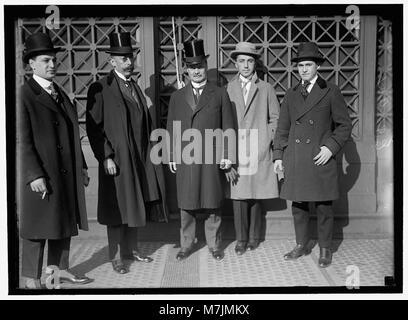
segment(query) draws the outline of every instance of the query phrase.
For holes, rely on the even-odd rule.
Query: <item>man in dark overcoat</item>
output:
[[[68,269],[71,236],[78,235],[78,227],[83,230],[88,230],[84,188],[88,183],[87,167],[81,149],[77,113],[66,94],[54,81],[57,69],[56,54],[60,49],[54,47],[50,37],[44,33],[35,33],[27,38],[23,58],[24,63],[29,64],[34,74],[21,88],[20,104],[17,116],[17,136],[18,200],[17,204],[20,215],[20,234],[23,239],[22,248],[22,276],[27,278],[25,284],[27,288],[42,288],[40,281],[42,270],[44,247],[48,240],[48,266],[58,267],[60,281],[78,284],[88,283],[92,280],[84,276],[73,275]]]
[[[273,156],[275,172],[284,170],[284,181],[280,197],[292,201],[292,208],[297,246],[283,257],[287,260],[296,259],[303,255],[309,254],[311,249],[307,246],[309,239],[308,225],[311,203],[315,204],[318,228],[318,241],[320,249],[319,266],[326,267],[331,264],[332,258],[331,245],[334,219],[332,207],[332,201],[339,197],[337,165],[335,156],[350,137],[352,126],[346,104],[339,88],[335,85],[327,82],[316,73],[324,59],[321,55],[316,44],[311,42],[299,44],[296,57],[291,60],[296,63],[301,80],[298,84],[287,91],[282,104],[275,139]]]
[[[220,247],[221,241],[220,227],[221,223],[221,208],[225,194],[225,175],[223,170],[229,170],[234,159],[228,159],[229,154],[233,154],[234,146],[228,149],[228,143],[223,144],[216,139],[205,141],[205,130],[218,130],[225,133],[228,129],[234,133],[234,119],[230,102],[226,90],[211,83],[207,82],[207,59],[209,55],[205,55],[203,41],[200,39],[184,42],[184,48],[185,54],[184,61],[190,81],[185,87],[173,93],[170,100],[168,115],[167,130],[172,138],[172,145],[180,141],[181,145],[182,157],[177,158],[176,150],[172,149],[170,166],[170,170],[176,174],[176,178],[178,205],[181,210],[181,248],[176,257],[179,260],[183,260],[191,254],[195,240],[196,228],[196,214],[205,212],[208,216],[205,222],[205,230],[206,242],[213,257],[217,260],[223,259],[224,253]],[[199,149],[192,152],[185,152],[186,148],[191,143],[199,143]],[[188,133],[196,133],[202,140],[193,136],[191,140],[182,138],[178,133],[184,136]],[[214,152],[210,162],[205,160],[209,152]],[[198,155],[197,162],[193,159]],[[205,146],[209,141],[209,145]]]
[[[135,56],[131,44],[130,32],[124,33],[110,33],[110,39],[109,60],[113,69],[107,76],[92,84],[88,91],[87,104],[87,132],[92,150],[99,163],[98,204],[97,214],[99,223],[107,226],[109,255],[114,271],[123,274],[129,272],[128,267],[124,262],[125,258],[141,262],[152,262],[152,258],[141,254],[137,247],[137,228],[145,226],[146,222],[146,214],[151,207],[158,205],[162,207],[163,221],[167,221],[167,211],[165,193],[164,174],[160,165],[153,165],[150,159],[150,134],[153,125],[145,99],[139,86],[131,76],[133,72]]]

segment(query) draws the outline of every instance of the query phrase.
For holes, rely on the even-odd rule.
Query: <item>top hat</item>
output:
[[[298,62],[308,60],[314,61],[318,63],[322,63],[325,60],[319,51],[317,44],[313,42],[305,42],[299,44],[297,52],[297,56],[291,59],[292,62]]]
[[[235,60],[237,56],[241,54],[245,55],[249,55],[252,56],[257,59],[258,58],[261,56],[257,51],[255,45],[249,42],[240,42],[236,44],[236,49],[231,52],[231,56],[230,54],[232,60]]]
[[[122,55],[133,54],[134,50],[135,49],[132,49],[131,41],[131,37],[129,32],[118,33],[116,32],[112,32],[109,36],[110,43],[110,47],[106,52],[112,55]]]
[[[60,46],[55,48],[49,35],[44,33],[38,32],[40,33],[35,33],[31,35],[26,39],[25,43],[25,47],[22,58],[24,63],[28,63],[29,59],[33,57],[44,53],[51,52],[55,53],[61,50]]]
[[[204,48],[203,40],[201,39],[195,39],[197,40],[187,41],[183,43],[185,55],[183,60],[187,65],[191,65],[198,64],[206,60],[209,56],[210,55],[205,55]]]

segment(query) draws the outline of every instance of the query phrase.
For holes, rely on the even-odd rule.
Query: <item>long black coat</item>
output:
[[[305,101],[300,92],[301,87],[299,84],[288,90],[282,103],[277,131],[275,137],[273,159],[283,159],[284,173],[285,177],[280,196],[284,199],[296,201],[326,201],[338,199],[339,195],[337,165],[335,156],[350,137],[352,126],[344,99],[338,87],[319,77]],[[320,147],[324,145],[329,148],[333,156],[324,166],[316,166],[313,159],[320,151]]]
[[[78,227],[84,230],[88,230],[82,169],[87,167],[81,149],[77,113],[67,96],[60,90],[66,112],[62,111],[61,107],[57,105],[51,97],[34,79],[30,78],[23,86],[21,90],[21,102],[18,114],[17,139],[18,197],[17,205],[20,216],[20,234],[23,239],[60,239],[70,237],[78,234]],[[49,194],[42,200],[41,195],[31,190],[30,183],[40,177],[45,177]]]
[[[207,83],[201,95],[198,105],[195,105],[193,93],[191,84],[173,93],[170,100],[168,115],[167,129],[172,139],[174,130],[177,136],[177,130],[174,126],[176,121],[179,121],[181,125],[181,135],[188,129],[197,129],[202,138],[202,162],[205,163],[206,153],[204,146],[205,129],[235,130],[236,124],[232,109],[231,103],[225,88],[220,88],[213,84]],[[222,148],[221,153],[213,157],[213,162],[210,164],[187,164],[183,161],[177,164],[176,180],[178,203],[179,208],[190,210],[199,209],[220,208],[225,196],[225,176],[223,171],[219,167],[219,161],[222,158],[229,158],[228,154],[233,154],[235,157],[235,150],[228,150],[228,145],[225,144]],[[181,153],[191,143],[188,141],[181,142]],[[209,144],[213,147],[213,155],[216,154],[216,147],[214,142]],[[173,151],[171,154],[171,160],[176,160],[176,155]],[[233,144],[232,148],[237,147]]]
[[[167,212],[165,186],[163,170],[161,165],[153,165],[150,160],[151,143],[149,138],[152,127],[151,118],[141,89],[136,85],[138,95],[144,114],[146,132],[144,134],[148,146],[147,151],[143,159],[144,163],[143,168],[136,159],[141,156],[135,148],[133,141],[131,141],[132,131],[127,106],[113,71],[105,77],[91,85],[88,91],[86,120],[88,137],[95,156],[99,163],[98,204],[97,214],[99,223],[106,225],[112,225],[127,224],[131,227],[140,227],[146,224],[146,199],[144,198],[142,181],[140,177],[141,171],[150,166],[150,170],[146,170],[147,181],[157,179],[163,207],[164,217],[167,221]],[[103,163],[107,157],[112,158],[118,168],[119,173],[115,176],[105,174]]]

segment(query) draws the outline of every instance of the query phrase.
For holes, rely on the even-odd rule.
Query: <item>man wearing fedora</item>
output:
[[[331,243],[332,239],[334,216],[331,202],[339,197],[337,166],[335,156],[345,144],[350,136],[352,127],[346,104],[339,88],[335,85],[327,82],[318,75],[318,70],[324,59],[320,53],[316,44],[312,42],[306,42],[299,45],[296,57],[291,60],[296,63],[301,81],[287,91],[282,104],[274,145],[274,165],[275,171],[283,169],[285,177],[280,197],[292,201],[292,209],[296,238],[296,247],[284,256],[285,260],[296,259],[311,252],[311,248],[307,245],[310,239],[308,226],[311,204],[315,205],[317,216],[318,241],[320,249],[319,266],[323,268],[329,266],[332,260]]]
[[[224,198],[225,177],[224,172],[230,170],[232,159],[234,150],[228,149],[227,143],[223,146],[218,139],[214,139],[207,148],[201,147],[201,162],[196,162],[189,158],[177,159],[176,150],[170,152],[170,171],[176,174],[177,195],[178,205],[181,210],[181,219],[180,240],[181,248],[176,257],[179,261],[185,259],[192,253],[196,237],[196,214],[203,213],[209,216],[205,221],[205,236],[208,247],[213,257],[217,260],[223,259],[224,254],[221,248],[221,208]],[[203,137],[202,147],[204,145],[205,130],[221,130],[234,129],[234,120],[230,102],[226,90],[211,83],[207,82],[207,59],[210,55],[205,55],[203,40],[199,39],[184,42],[184,61],[190,81],[185,87],[173,93],[170,100],[168,115],[167,130],[172,138],[176,126],[181,126],[181,134],[192,129]],[[204,161],[209,152],[214,150],[221,150],[220,155],[213,156],[210,162]],[[188,145],[191,141],[181,141],[181,151]]]
[[[233,206],[236,237],[237,242],[235,250],[238,255],[242,255],[247,250],[254,250],[258,247],[261,237],[262,217],[262,206],[261,199],[277,198],[279,196],[277,178],[274,172],[272,154],[272,146],[279,115],[279,103],[272,85],[258,78],[255,68],[260,55],[257,51],[254,44],[247,42],[239,42],[231,53],[231,58],[235,63],[238,73],[228,84],[227,89],[233,108],[236,112],[239,132],[238,137],[238,178],[230,183],[231,197]],[[256,165],[248,162],[246,149],[248,136],[253,130],[257,130],[258,138],[257,144],[258,156]],[[251,173],[250,166],[256,169]]]
[[[57,71],[56,53],[61,49],[54,47],[50,37],[44,33],[34,33],[26,39],[23,61],[31,67],[33,75],[22,87],[17,118],[18,204],[18,209],[20,216],[20,234],[23,239],[22,248],[22,276],[26,278],[25,284],[26,288],[38,289],[43,287],[40,283],[45,245],[48,241],[48,258],[47,265],[57,267],[60,281],[76,284],[85,284],[91,282],[90,278],[73,274],[68,270],[69,262],[70,241],[72,236],[78,235],[78,229],[88,230],[84,188],[89,182],[86,163],[81,150],[77,113],[64,91],[53,81]]]
[[[87,132],[92,150],[99,163],[98,206],[97,214],[99,223],[107,226],[109,255],[114,271],[122,275],[130,270],[124,260],[131,260],[150,263],[153,259],[140,253],[137,247],[137,228],[146,226],[146,214],[150,208],[157,205],[162,207],[163,221],[167,221],[167,211],[165,195],[164,175],[161,166],[153,165],[150,159],[150,134],[153,125],[145,99],[140,88],[131,76],[133,72],[135,56],[131,44],[131,38],[130,33],[110,33],[109,61],[113,69],[108,75],[92,84],[89,89],[87,99]]]

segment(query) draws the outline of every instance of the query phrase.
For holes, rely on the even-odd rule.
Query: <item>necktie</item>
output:
[[[54,100],[54,101],[58,103],[59,101],[59,95],[54,86],[52,82],[51,83],[48,87],[47,89],[50,90],[50,94],[51,96]]]
[[[193,88],[194,90],[194,97],[196,105],[198,104],[200,96],[200,89],[202,88]]]
[[[307,80],[303,82],[302,85],[301,90],[301,94],[305,100],[309,93],[307,90],[307,87],[311,84],[309,80],[308,82]]]
[[[133,84],[131,79],[125,81],[125,86],[129,91],[132,97],[137,103],[138,108],[140,109],[139,102],[137,97],[136,90]]]

